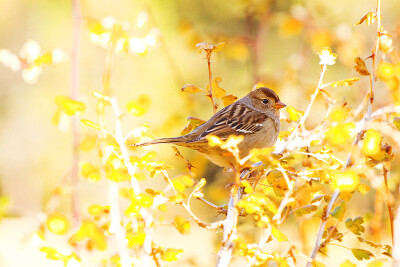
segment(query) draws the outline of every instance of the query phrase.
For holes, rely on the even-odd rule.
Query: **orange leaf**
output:
[[[369,12],[358,21],[355,25],[359,25],[363,23],[365,21],[366,21],[367,25],[373,24],[377,18],[377,16],[375,12],[373,11],[371,11]]]
[[[190,84],[186,84],[185,86],[181,88],[181,91],[189,92],[190,93],[194,93],[204,91],[204,90],[196,86]]]
[[[359,58],[361,57],[356,57],[354,60],[356,64],[356,66],[354,66],[355,70],[361,75],[370,75],[370,74],[363,59]]]

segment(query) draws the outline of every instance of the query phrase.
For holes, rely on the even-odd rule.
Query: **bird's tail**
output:
[[[142,146],[146,146],[156,144],[160,144],[167,143],[176,144],[178,145],[185,142],[182,137],[175,137],[171,138],[165,138],[157,139],[140,143],[130,145],[135,147]]]

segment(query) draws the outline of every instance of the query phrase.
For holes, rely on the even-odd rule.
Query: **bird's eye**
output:
[[[262,99],[262,103],[264,104],[268,104],[269,102],[269,100],[267,99]]]

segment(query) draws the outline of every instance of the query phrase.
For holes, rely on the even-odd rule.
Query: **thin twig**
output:
[[[400,267],[400,205],[398,205],[397,210],[394,221],[394,235],[393,250],[392,248],[393,254],[393,267]]]
[[[208,49],[205,50],[206,54],[207,64],[208,68],[209,84],[209,90],[208,95],[211,101],[213,108],[214,115],[216,113],[217,109],[217,107],[214,101],[212,87],[212,79],[211,64],[211,60],[212,50]]]
[[[386,198],[385,199],[388,210],[389,217],[391,229],[392,246],[394,242],[394,226],[393,221],[394,223],[394,218],[393,209],[391,201],[391,195],[390,191],[388,187],[388,182],[387,175],[389,171],[384,165],[385,164],[382,164],[383,174],[384,179],[385,187]]]
[[[119,108],[116,97],[111,97],[110,102],[114,113],[116,117],[115,124],[115,138],[120,148],[124,163],[131,178],[131,184],[134,194],[136,195],[141,193],[140,185],[135,177],[137,166],[137,164],[132,164],[129,153],[128,149],[125,143],[125,139],[122,130],[122,125],[121,120],[122,114]],[[143,265],[146,266],[149,264],[152,251],[152,233],[153,231],[151,225],[153,222],[153,215],[144,208],[140,208],[140,213],[144,221],[145,225],[145,231],[146,235],[143,247],[145,254],[143,258]]]
[[[310,112],[312,106],[319,92],[323,85],[323,78],[325,73],[327,69],[326,65],[322,65],[322,69],[320,75],[318,84],[313,94],[312,94],[310,102],[306,110],[300,120],[298,124],[286,141],[280,148],[276,147],[275,153],[280,154],[284,152],[286,148],[288,148],[290,144],[296,137],[298,130],[303,127],[306,120]]]
[[[241,199],[241,193],[239,189],[239,183],[242,176],[246,176],[247,172],[243,171],[241,174],[237,171],[235,173],[235,183],[232,187],[230,195],[230,199],[228,205],[226,218],[223,222],[223,236],[222,245],[219,251],[217,258],[217,267],[226,267],[231,262],[234,245],[234,241],[237,236],[237,222],[239,213],[236,207],[237,202]]]
[[[73,33],[73,39],[71,57],[71,82],[70,95],[73,100],[78,100],[79,96],[80,84],[80,79],[79,75],[80,71],[79,59],[80,53],[81,19],[80,0],[72,0]],[[70,175],[71,179],[72,195],[72,205],[73,222],[75,225],[79,224],[80,219],[79,204],[79,157],[80,135],[80,122],[78,116],[73,116],[71,121],[72,137],[72,163]]]
[[[188,203],[184,203],[184,202],[179,203],[186,211],[195,223],[196,223],[201,227],[209,230],[213,230],[222,227],[223,225],[221,221],[214,222],[212,223],[208,223],[204,222],[195,215],[191,210],[189,200]],[[177,192],[178,193],[169,177],[168,173],[164,170],[162,170],[161,173],[162,173],[164,178],[176,195]]]

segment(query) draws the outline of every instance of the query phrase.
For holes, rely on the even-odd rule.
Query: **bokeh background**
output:
[[[133,46],[115,55],[112,69],[111,88],[122,106],[144,94],[152,101],[146,114],[138,117],[130,116],[123,119],[124,132],[147,122],[154,137],[174,136],[179,134],[185,125],[188,115],[205,119],[212,115],[211,105],[200,93],[188,94],[180,90],[186,83],[205,88],[209,80],[204,54],[200,54],[196,44],[202,42],[217,43],[226,42],[224,49],[212,55],[212,70],[214,77],[222,77],[221,85],[228,93],[243,97],[259,82],[275,90],[286,104],[303,111],[309,103],[307,99],[317,85],[320,69],[317,51],[328,45],[338,56],[337,64],[328,69],[324,81],[333,81],[358,76],[353,67],[353,59],[358,56],[365,58],[373,48],[376,34],[376,26],[354,25],[362,16],[376,7],[376,0],[327,1],[319,0],[243,0],[221,1],[208,0],[186,1],[82,0],[80,4],[82,15],[82,29],[80,45],[80,99],[87,104],[84,118],[95,118],[94,98],[90,93],[101,90],[106,51],[98,40],[90,34],[90,23],[97,20],[106,24],[114,20],[125,23],[130,38],[137,38]],[[54,115],[57,109],[54,99],[59,95],[69,95],[71,84],[70,79],[72,39],[72,25],[71,2],[66,0],[0,1],[0,58],[0,142],[0,266],[62,266],[46,259],[30,236],[43,218],[43,211],[54,191],[70,168],[72,155],[69,120],[65,118],[54,124]],[[187,257],[200,266],[213,266],[216,238],[205,230],[193,228],[193,234],[179,238],[167,228],[159,233],[160,239],[177,247],[186,245]],[[198,177],[207,177],[206,198],[221,204],[227,201],[228,191],[224,187],[229,181],[228,176],[197,153],[182,149],[182,153],[196,163]],[[393,39],[393,48],[399,50],[400,20],[400,1],[381,1],[382,23]],[[363,78],[355,86],[331,88],[328,93],[339,102],[347,101],[351,107],[357,107],[369,87],[369,79]],[[92,203],[107,204],[105,180],[95,183],[82,180],[80,184],[80,205],[83,211]],[[30,53],[42,54],[46,52],[53,52],[53,63],[27,73],[10,53],[29,60]],[[185,165],[174,156],[174,151],[168,146],[156,147],[157,158],[174,167],[171,173],[178,174]],[[371,192],[362,203],[355,198],[348,207],[350,214],[368,213],[373,217],[375,197]],[[319,97],[306,124],[310,127],[317,124],[325,114],[324,102]],[[378,82],[374,107],[378,107],[390,96],[384,83]],[[216,214],[197,202],[194,209],[211,221]],[[67,214],[71,206],[69,197],[62,197],[56,209]],[[156,189],[164,185],[160,177],[148,181],[147,186]],[[293,229],[286,230],[303,239],[293,221]],[[91,129],[82,127],[82,137],[91,133]],[[81,151],[82,158],[94,157],[89,152]],[[388,240],[388,232],[384,230],[381,241]],[[313,241],[315,230],[308,232]],[[327,259],[334,267],[335,259]],[[395,167],[392,178],[399,173]]]

